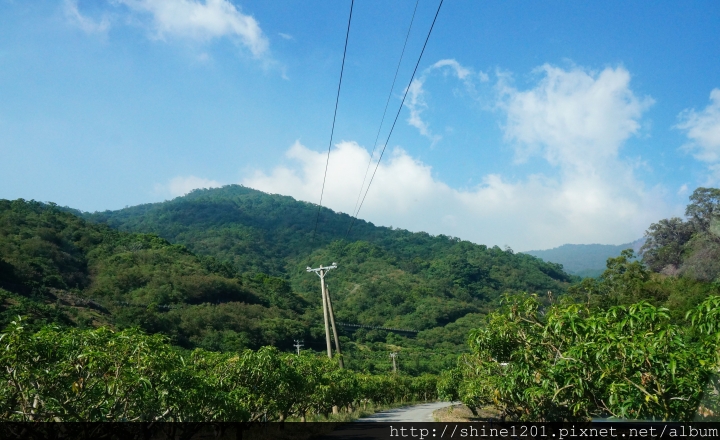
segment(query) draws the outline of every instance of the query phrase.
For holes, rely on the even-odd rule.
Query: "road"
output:
[[[413,423],[424,422],[415,426],[418,430],[421,426],[427,430],[442,429],[441,427],[434,427],[426,422],[434,422],[432,414],[435,410],[452,405],[454,402],[436,402],[431,403],[409,406],[381,412],[359,419],[354,422],[343,424],[336,430],[321,438],[325,440],[384,440],[392,436],[392,429],[398,430],[404,426],[408,429],[413,427]],[[434,433],[436,431],[427,431]]]
[[[404,407],[398,408],[386,411],[376,413],[370,416],[356,420],[359,422],[434,422],[432,414],[435,410],[452,405],[452,402],[436,402]]]

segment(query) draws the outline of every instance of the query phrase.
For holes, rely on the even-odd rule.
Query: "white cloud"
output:
[[[294,40],[294,37],[292,35],[285,33],[278,33],[279,36],[286,40]]]
[[[713,171],[718,171],[718,162],[720,162],[720,89],[715,88],[710,92],[710,103],[702,111],[698,112],[694,109],[689,109],[682,111],[678,117],[680,121],[675,127],[685,131],[690,141],[683,147],[687,151],[692,152],[694,157],[699,160],[711,164],[709,168]]]
[[[451,235],[488,245],[509,245],[517,250],[544,249],[567,243],[623,243],[639,238],[650,223],[667,216],[671,210],[664,201],[665,194],[660,188],[648,189],[634,177],[633,165],[620,157],[619,153],[624,142],[639,131],[641,114],[653,101],[648,98],[637,98],[629,86],[630,74],[622,68],[608,69],[595,73],[580,69],[564,70],[543,65],[537,84],[529,90],[517,90],[501,80],[498,107],[503,117],[505,136],[521,152],[540,155],[554,165],[557,173],[551,176],[536,174],[514,181],[497,174],[486,175],[479,186],[458,190],[433,177],[432,168],[398,148],[381,164],[359,217],[381,225],[393,225],[415,231]],[[326,153],[312,151],[297,142],[287,152],[288,165],[278,166],[269,173],[258,171],[242,181],[245,185],[269,192],[288,195],[317,204],[325,165]],[[353,142],[340,142],[331,152],[323,205],[342,212],[352,212],[369,156],[368,150]]]
[[[228,0],[110,0],[117,4],[122,4],[136,12],[147,13],[152,16],[154,30],[158,39],[163,39],[167,36],[187,38],[204,41],[224,37],[235,37],[250,50],[255,57],[260,57],[268,51],[268,40],[264,35],[258,23],[252,16],[244,14]]]
[[[432,133],[427,122],[423,120],[422,114],[428,107],[425,97],[426,92],[423,86],[431,72],[439,70],[453,74],[460,80],[464,82],[467,87],[472,87],[472,83],[470,77],[473,71],[462,66],[455,59],[443,59],[424,70],[420,76],[412,81],[408,89],[408,96],[404,104],[411,113],[407,120],[408,124],[418,129],[421,135],[431,140],[433,144],[440,140],[441,136]],[[483,74],[478,77],[483,80]]]
[[[497,86],[501,94],[499,105],[508,116],[504,129],[506,140],[515,143],[518,160],[523,160],[529,155],[540,153],[549,163],[580,172],[588,172],[607,162],[615,159],[624,141],[638,133],[640,126],[639,120],[642,114],[654,101],[650,98],[637,98],[629,87],[630,73],[621,66],[615,69],[607,68],[598,74],[578,68],[567,70],[545,64],[535,71],[543,76],[535,88],[522,92],[508,85],[502,76]]]
[[[456,60],[452,59],[445,59],[439,61],[434,64],[426,71],[435,69],[439,69],[443,67],[450,67],[455,73],[459,80],[463,80],[471,74],[470,70],[460,65]]]
[[[222,184],[214,180],[196,177],[196,176],[191,175],[189,176],[178,176],[173,178],[166,184],[155,184],[155,192],[159,194],[168,194],[173,197],[177,197],[185,195],[195,189],[204,188],[212,188],[221,187]]]
[[[510,245],[517,250],[542,249],[569,243],[621,243],[637,239],[650,223],[662,217],[664,204],[660,194],[654,192],[646,193],[628,186],[627,176],[619,176],[620,184],[610,185],[598,177],[558,179],[535,175],[518,182],[510,182],[498,175],[487,175],[479,186],[468,189],[455,189],[433,177],[431,167],[411,157],[401,149],[395,149],[388,161],[381,164],[359,217],[381,225],[393,225],[412,230],[456,236],[486,245]],[[242,184],[268,192],[289,195],[301,200],[318,203],[325,161],[325,153],[312,151],[296,142],[286,155],[294,164],[275,168],[269,175],[259,171],[244,180]],[[363,175],[364,165],[369,159],[369,152],[353,142],[342,142],[332,151],[323,205],[342,212],[352,212]]]
[[[410,110],[410,115],[407,120],[408,124],[418,129],[419,133],[423,136],[426,137],[435,143],[442,138],[438,135],[433,135],[430,131],[427,123],[422,119],[421,115],[428,107],[424,97],[425,93],[423,86],[424,78],[414,79],[411,83],[408,90],[408,95],[409,99],[406,99],[405,106]]]
[[[77,0],[64,0],[63,7],[65,15],[70,22],[77,26],[85,32],[90,34],[105,33],[110,27],[110,21],[108,17],[104,16],[99,20],[94,20],[80,13]]]

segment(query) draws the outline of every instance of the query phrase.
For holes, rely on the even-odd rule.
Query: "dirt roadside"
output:
[[[439,409],[433,412],[433,417],[436,422],[464,422],[475,421],[498,420],[500,413],[496,408],[490,406],[478,410],[477,416],[473,415],[473,414],[468,407],[462,404],[454,404],[454,405],[442,408]]]

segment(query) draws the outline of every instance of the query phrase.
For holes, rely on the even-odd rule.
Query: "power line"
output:
[[[336,100],[329,144],[325,170],[321,192],[320,201],[318,207],[315,224],[312,237],[313,242],[316,234],[322,202],[328,167],[334,131],[341,87],[343,75],[348,41],[353,10],[354,0],[351,0],[351,7],[347,26],[345,43],[341,67],[340,77],[337,91]]]
[[[409,83],[404,93],[402,101],[399,107],[387,138],[382,150],[374,171],[356,214],[353,218],[346,234],[346,239],[349,234],[360,211],[367,195],[387,146],[405,101],[408,92],[413,81],[426,47],[442,5],[444,0],[440,0],[440,2],[432,23],[422,49],[412,75]]]
[[[377,146],[377,142],[379,138],[389,104],[403,58],[406,47],[412,27],[419,2],[419,0],[416,0],[415,8],[414,8],[400,57],[392,83],[378,130],[376,137],[373,144],[373,148],[371,153],[364,177],[353,212],[353,217],[354,217],[358,207],[364,186],[372,161],[373,156]]]

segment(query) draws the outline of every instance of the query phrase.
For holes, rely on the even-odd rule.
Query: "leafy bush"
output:
[[[719,296],[711,296],[688,314],[686,323],[673,325],[667,309],[642,302],[626,306],[615,306],[606,310],[590,309],[587,305],[567,303],[553,305],[545,309],[535,295],[507,296],[504,308],[489,315],[484,326],[471,332],[469,339],[472,354],[463,356],[458,364],[463,376],[458,386],[460,398],[471,408],[495,403],[509,418],[536,421],[586,420],[597,417],[610,417],[626,419],[693,420],[703,397],[710,414],[717,410],[717,396],[703,396],[704,389],[718,371],[720,334]]]
[[[106,328],[86,330],[47,327],[36,333],[27,332],[21,319],[12,323],[0,337],[0,421],[238,421],[283,420],[292,415],[304,418],[309,413],[328,413],[332,408],[354,406],[363,401],[377,403],[435,399],[436,379],[429,374],[414,378],[400,375],[384,376],[365,375],[339,368],[336,361],[306,353],[299,355],[284,353],[273,347],[264,347],[256,351],[247,350],[237,353],[218,353],[198,349],[184,354],[159,335],[148,335],[136,329],[114,332]]]

